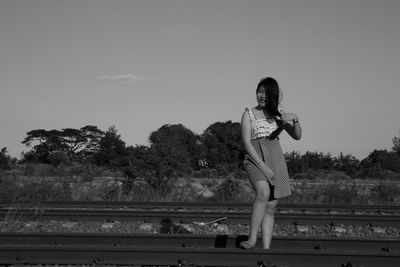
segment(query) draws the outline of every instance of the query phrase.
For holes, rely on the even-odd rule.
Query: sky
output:
[[[303,129],[303,137],[299,142],[284,134],[280,135],[283,151],[314,152],[351,154],[362,160],[375,149],[392,149],[392,139],[400,134],[399,89],[400,63],[400,0],[281,0],[277,1],[255,0],[9,0],[0,0],[0,147],[6,147],[12,157],[20,157],[21,152],[30,150],[21,143],[29,130],[46,129],[80,128],[87,125],[94,125],[105,131],[113,124],[127,145],[148,145],[149,134],[165,124],[181,124],[200,135],[211,123],[228,121],[239,122],[245,107],[256,106],[255,90],[259,79],[266,76],[275,77],[284,93],[283,103],[285,111],[297,114]]]

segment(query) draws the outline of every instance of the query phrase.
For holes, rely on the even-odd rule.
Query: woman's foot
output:
[[[247,241],[243,241],[240,243],[240,247],[244,249],[250,249],[255,247],[255,242],[253,243],[248,240]]]

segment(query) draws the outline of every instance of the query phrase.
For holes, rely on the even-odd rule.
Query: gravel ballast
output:
[[[244,235],[248,234],[249,226],[246,224],[233,224],[215,223],[205,224],[200,222],[196,222],[184,224],[175,223],[168,220],[165,220],[159,223],[146,223],[142,221],[123,222],[115,221],[111,222],[91,221],[58,221],[53,220],[49,221],[0,221],[0,232],[47,232],[96,233],[127,233],[131,234],[138,233],[181,233],[204,234],[217,234]],[[340,237],[371,238],[389,238],[393,239],[400,238],[400,227],[375,227],[368,225],[284,225],[276,224],[274,228],[274,236],[293,236],[316,237]]]

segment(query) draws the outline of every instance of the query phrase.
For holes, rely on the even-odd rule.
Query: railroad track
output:
[[[31,264],[91,264],[114,265],[145,265],[200,266],[315,266],[400,266],[400,240],[339,239],[307,238],[288,238],[282,237],[273,239],[274,248],[269,250],[258,249],[244,250],[237,248],[240,242],[246,236],[207,235],[131,234],[102,234],[38,233],[32,234],[0,233],[0,264],[10,265]]]
[[[114,233],[27,233],[4,232],[0,234],[0,244],[12,246],[24,245],[37,246],[75,246],[83,244],[88,245],[120,247],[179,247],[188,248],[192,247],[205,248],[238,248],[241,241],[247,240],[247,235],[185,234],[136,234]],[[273,238],[272,243],[274,248],[279,249],[295,249],[300,247],[304,249],[317,250],[343,250],[343,248],[354,250],[367,250],[373,252],[400,252],[400,239],[354,238],[340,238],[326,237],[322,238],[310,237],[286,237],[278,236]],[[257,245],[262,243],[260,238]]]
[[[28,207],[22,205],[11,207],[4,207],[0,208],[0,219],[4,220],[17,219],[53,220],[108,221],[132,221],[159,222],[166,218],[179,222],[184,223],[211,221],[224,218],[224,221],[228,223],[248,223],[249,219],[249,207],[245,208],[237,209],[236,204],[230,205],[211,205],[213,209],[204,209],[204,205],[200,210],[188,205],[182,204],[176,206],[169,204],[157,203],[145,204],[121,208],[122,203],[109,204],[101,206],[99,204],[96,209],[89,206],[95,203],[88,203],[88,206],[74,207],[65,204],[58,208],[54,207],[54,203],[50,203],[53,207],[42,204]],[[395,207],[391,207],[391,213],[386,208],[385,212],[370,212],[372,207],[369,207],[363,212],[360,207],[356,212],[341,213],[333,210],[333,206],[324,208],[330,210],[330,212],[313,212],[309,211],[307,206],[298,205],[294,207],[302,210],[300,212],[278,209],[275,216],[276,222],[282,224],[303,224],[320,225],[331,224],[335,225],[344,224],[348,224],[363,225],[368,224],[372,226],[400,226],[400,218]],[[311,209],[323,209],[322,205],[316,206],[310,206]],[[348,206],[346,211],[354,210],[354,206]],[[377,207],[371,210],[382,210]],[[79,203],[71,203],[71,205],[76,205]]]
[[[205,210],[237,210],[250,209],[252,204],[253,203],[222,203],[212,202],[208,203],[200,202],[137,202],[123,201],[119,202],[97,201],[44,201],[40,202],[20,202],[16,203],[8,202],[0,202],[0,208],[17,207],[29,207],[82,208],[115,209],[176,209]],[[390,205],[360,205],[338,204],[280,204],[276,207],[277,212],[286,212],[290,211],[295,212],[345,213],[351,213],[355,214],[360,213],[370,213],[391,215],[400,214],[400,206]]]

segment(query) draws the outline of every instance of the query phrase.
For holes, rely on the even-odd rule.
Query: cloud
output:
[[[107,80],[120,82],[125,83],[134,83],[144,81],[148,81],[157,80],[161,78],[159,77],[153,76],[149,76],[130,74],[120,74],[118,75],[107,75],[99,76],[98,79],[101,80]]]

